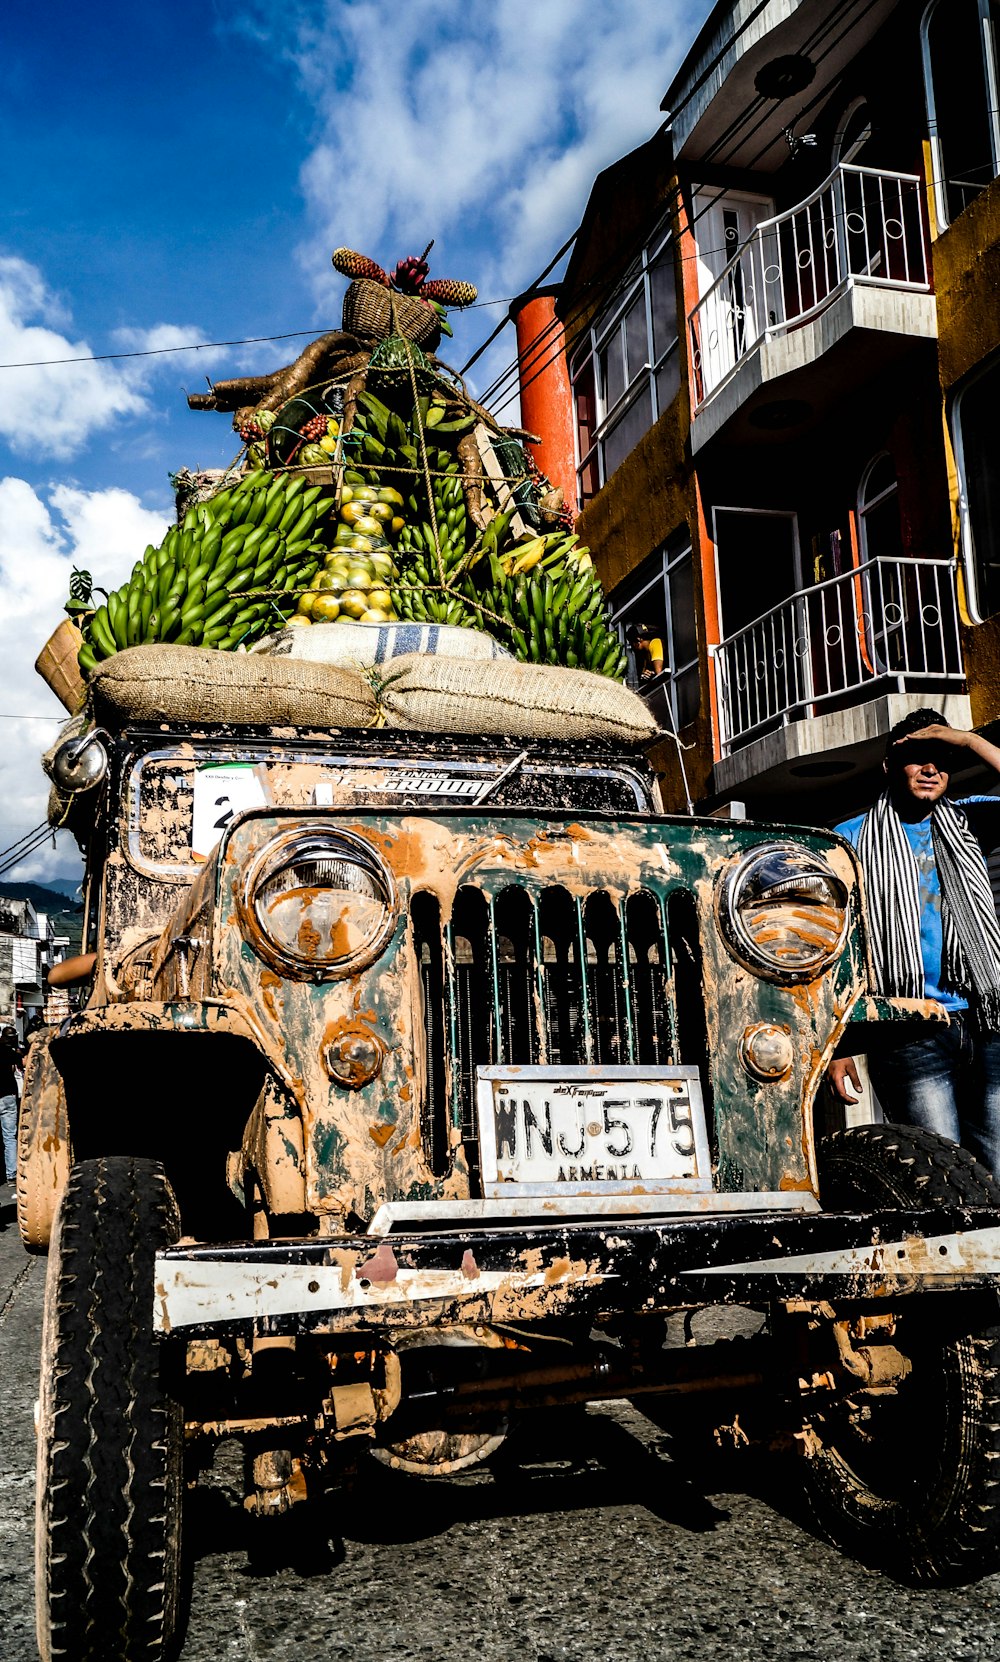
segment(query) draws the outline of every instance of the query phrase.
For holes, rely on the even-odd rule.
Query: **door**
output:
[[[722,693],[730,738],[772,725],[809,701],[812,684],[810,628],[802,586],[797,519],[795,512],[716,507],[713,514],[718,603],[722,643],[717,654],[723,677]]]
[[[755,235],[758,226],[774,214],[773,202],[765,197],[735,195],[707,189],[695,195],[697,266],[700,299],[694,349],[699,354],[704,397],[708,395],[758,342],[770,324],[780,321],[781,290],[774,235],[767,232]]]

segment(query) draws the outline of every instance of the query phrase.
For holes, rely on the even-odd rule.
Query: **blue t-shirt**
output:
[[[917,863],[919,889],[921,954],[924,970],[924,996],[939,1002],[947,1009],[956,1010],[967,1008],[967,999],[959,993],[942,987],[943,933],[940,884],[933,849],[931,816],[929,812],[926,818],[917,822],[901,822]],[[866,816],[862,814],[835,827],[835,831],[856,848],[861,827]],[[967,811],[970,805],[985,803],[1000,811],[1000,797],[974,796],[956,801],[955,806]],[[975,829],[971,822],[975,816],[970,814],[970,828]],[[996,829],[1000,831],[1000,819]]]

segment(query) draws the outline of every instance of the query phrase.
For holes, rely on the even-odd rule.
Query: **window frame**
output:
[[[688,726],[699,717],[702,699],[700,668],[701,660],[697,627],[697,610],[694,606],[694,655],[682,662],[677,661],[670,578],[687,561],[691,563],[692,597],[694,593],[694,543],[685,527],[684,532],[672,536],[623,579],[609,597],[611,611],[610,624],[616,630],[629,658],[625,684],[645,698],[660,691],[665,695],[675,736],[680,730],[677,682],[693,669],[697,671],[697,697],[692,715],[683,725]],[[664,649],[664,670],[657,675],[642,679],[637,675],[634,656],[626,644],[625,631],[635,609],[655,591],[657,612],[662,608],[664,620],[662,642]]]
[[[649,401],[650,418],[643,432],[647,431],[669,405],[660,406],[657,379],[673,355],[679,353],[681,328],[680,311],[675,307],[675,334],[659,355],[655,355],[652,271],[674,244],[670,210],[656,224],[637,258],[628,266],[611,300],[581,333],[584,338],[575,347],[570,358],[569,371],[573,400],[573,418],[578,508],[582,509],[604,486],[617,467],[606,467],[606,446],[610,437],[645,393]],[[643,364],[609,408],[606,404],[600,358],[617,330],[625,373],[628,365],[625,320],[639,294],[643,295],[646,327],[646,354]],[[580,426],[577,411],[577,384],[589,366],[591,372],[595,418],[588,447],[583,452],[580,441]],[[597,484],[591,495],[583,496],[583,475],[592,466],[596,468]],[[676,281],[673,257],[668,258],[671,280]]]
[[[862,564],[867,564],[871,559],[879,557],[869,552],[868,543],[867,515],[895,496],[898,512],[899,494],[899,481],[894,457],[888,449],[882,449],[872,456],[862,472],[857,489],[856,506],[858,530],[859,556]],[[865,495],[869,479],[884,458],[891,462],[893,470],[893,483],[868,499]],[[902,526],[899,537],[902,545]]]
[[[921,17],[920,37],[929,143],[931,153],[933,194],[938,229],[943,233],[953,221],[949,215],[943,150],[938,130],[934,82],[934,74],[929,35],[931,20],[944,0],[930,0]],[[1000,177],[1000,61],[998,57],[1000,46],[995,30],[990,0],[974,0],[979,14],[981,57],[988,103],[987,111],[991,136],[993,177]]]
[[[965,603],[970,623],[978,625],[1000,614],[987,612],[982,603],[980,584],[967,481],[965,437],[962,428],[961,409],[964,396],[972,387],[992,373],[1000,374],[1000,354],[993,354],[962,382],[951,398],[948,413],[948,423],[954,457],[958,490],[958,501],[960,556],[965,590]]]

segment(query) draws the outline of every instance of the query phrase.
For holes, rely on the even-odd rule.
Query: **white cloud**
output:
[[[619,0],[615,7],[599,8],[580,0],[449,0],[432,8],[390,0],[327,0],[321,5],[288,0],[268,47],[290,55],[322,126],[301,173],[314,233],[303,253],[320,304],[338,291],[328,263],[333,245],[346,243],[390,264],[437,235],[446,250],[478,246],[478,270],[451,269],[451,257],[434,272],[474,280],[484,295],[516,293],[545,264],[577,222],[594,178],[603,167],[652,135],[661,122],[659,100],[705,6],[696,2],[655,7],[646,0]],[[256,39],[267,32],[267,17],[259,6],[253,11]]]
[[[121,329],[114,336],[114,345],[121,351],[164,354],[100,362],[87,342],[61,332],[73,326],[63,302],[48,289],[40,269],[19,257],[0,257],[0,364],[31,366],[5,368],[0,406],[0,437],[16,455],[62,459],[78,453],[92,436],[126,419],[150,415],[147,390],[155,375],[177,364],[187,369],[214,364],[226,355],[223,349],[163,352],[165,348],[189,347],[205,339],[205,332],[197,326],[160,323],[148,328]],[[82,361],[53,363],[57,359],[77,359]]]
[[[94,361],[86,342],[74,340],[48,326],[49,321],[66,323],[65,313],[50,294],[38,269],[20,258],[0,257],[0,363],[21,364],[68,357],[85,358],[83,362],[5,370],[0,413],[0,435],[15,453],[66,457],[77,451],[92,433],[100,430],[122,417],[141,413],[144,401],[115,367]]]
[[[231,349],[205,344],[205,331],[196,326],[160,323],[148,328],[129,327],[116,330],[114,337],[117,348],[141,355],[128,361],[124,373],[133,385],[144,383],[156,372],[166,366],[188,370],[205,368],[231,357]],[[146,353],[159,355],[154,357],[142,357]]]
[[[33,669],[35,658],[60,620],[73,565],[89,568],[98,584],[110,589],[123,581],[149,541],[159,543],[169,522],[168,511],[151,511],[125,490],[86,491],[58,483],[43,496],[21,478],[0,478],[0,716],[0,848],[6,848],[46,817],[47,784],[38,762],[41,753],[53,740],[66,714]],[[55,851],[50,842],[4,877],[38,879],[76,872],[75,844],[64,832]],[[51,720],[32,719],[51,710]]]

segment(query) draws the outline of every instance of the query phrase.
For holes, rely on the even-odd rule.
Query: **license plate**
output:
[[[711,1185],[709,1154],[699,1076],[694,1067],[504,1067],[478,1068],[477,1099],[482,1177],[486,1197],[556,1190],[561,1194],[708,1191]]]

